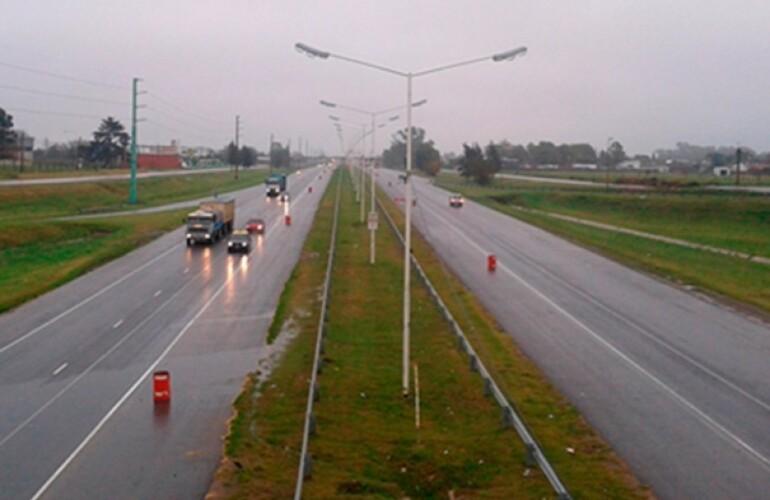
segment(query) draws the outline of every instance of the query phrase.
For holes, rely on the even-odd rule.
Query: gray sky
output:
[[[442,152],[460,152],[464,143],[508,140],[516,144],[548,140],[558,143],[588,142],[598,149],[606,147],[608,136],[620,141],[629,154],[646,153],[683,141],[703,145],[749,146],[759,151],[770,151],[770,3],[765,0],[591,0],[575,1],[537,0],[410,0],[134,0],[126,2],[99,0],[1,0],[4,23],[0,38],[0,106],[13,113],[16,127],[36,137],[36,142],[89,139],[103,117],[114,116],[130,127],[130,79],[141,76],[142,105],[138,136],[140,144],[162,144],[178,138],[185,146],[204,145],[220,148],[234,138],[235,115],[241,115],[241,143],[266,150],[271,132],[281,142],[309,141],[310,150],[339,154],[340,143],[328,115],[333,114],[352,122],[370,122],[368,116],[319,106],[320,98],[373,112],[406,104],[406,79],[339,60],[310,59],[294,51],[296,42],[405,72],[417,72],[526,45],[529,54],[507,63],[484,62],[413,79],[414,99],[429,99],[426,105],[414,109],[414,126],[423,127]],[[396,128],[405,126],[405,112],[402,119],[378,130],[377,150],[386,146]],[[359,128],[351,125],[343,130],[347,145]],[[50,74],[101,84],[95,85],[54,77]],[[47,94],[61,94],[90,100],[77,100]]]

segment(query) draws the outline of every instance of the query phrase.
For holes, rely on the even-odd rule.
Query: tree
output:
[[[125,132],[124,126],[116,119],[109,117],[103,120],[97,131],[93,133],[94,139],[90,142],[88,160],[94,162],[101,162],[101,168],[112,168],[115,160],[121,160],[125,158],[130,138],[129,134]]]
[[[239,149],[234,142],[230,142],[226,149],[226,155],[225,160],[227,164],[232,165],[240,165],[240,153]]]
[[[562,158],[559,149],[554,143],[547,141],[541,141],[536,145],[532,143],[528,144],[527,149],[532,162],[537,165],[558,165],[562,164]]]
[[[276,168],[280,168],[284,167],[289,168],[291,164],[291,159],[289,147],[283,147],[280,142],[274,142],[271,144],[270,155],[270,165]]]
[[[493,178],[495,173],[499,170],[495,165],[493,160],[488,157],[485,158],[484,154],[478,144],[471,146],[463,143],[464,157],[461,162],[461,171],[463,176],[468,177],[472,177],[478,184],[483,185],[489,184]],[[488,147],[488,154],[491,151]]]
[[[441,156],[440,152],[436,149],[432,140],[426,140],[426,134],[424,129],[412,127],[412,143],[414,159],[414,168],[432,176],[437,174],[442,167]],[[401,169],[405,167],[406,157],[406,147],[407,133],[405,129],[399,131],[392,136],[391,146],[387,150],[383,151],[383,163],[385,167]]]
[[[615,165],[627,159],[627,156],[622,145],[617,141],[613,141],[608,148],[608,153],[612,161]]]
[[[16,139],[16,135],[13,129],[13,116],[9,114],[2,108],[0,108],[0,159],[12,158],[14,154]]]
[[[256,148],[246,146],[242,146],[240,153],[241,164],[246,167],[248,167],[256,165],[257,157],[258,154]]]

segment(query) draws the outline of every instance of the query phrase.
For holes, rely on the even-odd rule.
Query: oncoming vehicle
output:
[[[265,223],[263,219],[257,218],[252,218],[246,223],[245,229],[250,233],[260,234],[264,234],[265,230]]]
[[[250,252],[251,246],[251,238],[247,230],[238,230],[233,232],[229,239],[228,244],[228,253],[239,252],[247,253]]]
[[[462,195],[456,193],[449,196],[449,203],[450,207],[462,207],[464,204],[464,199]]]

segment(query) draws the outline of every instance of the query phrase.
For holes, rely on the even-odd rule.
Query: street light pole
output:
[[[489,56],[468,60],[414,73],[410,72],[405,72],[317,49],[302,43],[296,43],[295,47],[298,52],[303,53],[312,58],[328,59],[333,58],[364,66],[406,78],[407,82],[407,150],[405,184],[406,195],[405,224],[405,250],[404,277],[403,360],[402,393],[405,397],[409,395],[409,383],[410,295],[411,237],[411,225],[412,191],[410,178],[412,163],[412,135],[411,110],[412,78],[476,63],[491,60],[495,62],[510,61],[521,55],[527,54],[527,47],[521,47]]]

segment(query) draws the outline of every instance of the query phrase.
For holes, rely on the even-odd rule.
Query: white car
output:
[[[449,203],[450,207],[462,207],[464,204],[464,199],[462,195],[457,193],[449,196]]]

